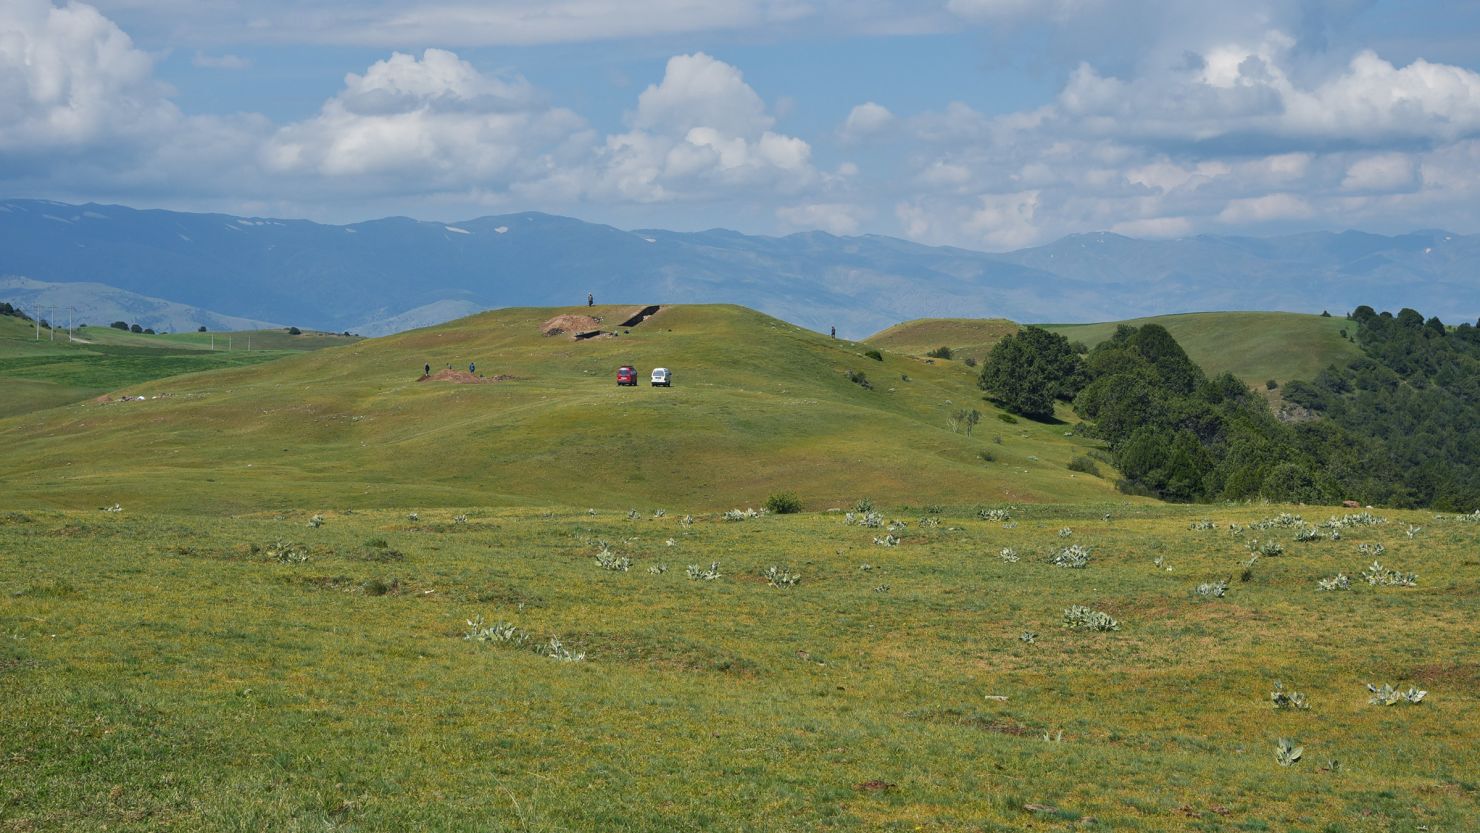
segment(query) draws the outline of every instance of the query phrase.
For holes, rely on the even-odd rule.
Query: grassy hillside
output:
[[[41,331],[39,341],[33,324],[13,317],[0,316],[0,390],[0,418],[89,399],[116,389],[177,374],[256,364],[300,352],[353,341],[345,337],[320,334],[289,335],[282,331],[216,334],[216,351],[211,349],[210,335],[197,333],[160,335],[137,334],[106,327],[88,327],[72,333]],[[246,336],[252,337],[252,352],[247,352]]]
[[[33,419],[0,421],[0,438],[10,458],[0,482],[22,504],[88,508],[127,499],[136,505],[187,507],[483,505],[527,501],[579,506],[687,504],[702,509],[761,504],[773,491],[794,490],[812,508],[847,505],[864,496],[900,502],[1083,500],[1114,494],[1108,481],[1066,470],[1067,461],[1087,449],[1060,425],[1000,422],[964,367],[887,354],[881,363],[862,356],[862,345],[827,338],[744,308],[725,306],[670,306],[626,335],[580,341],[541,335],[540,324],[557,313],[587,313],[587,309],[514,309],[492,312],[439,326],[237,369],[158,380],[125,391],[150,397],[144,401],[80,404]],[[673,389],[617,389],[613,371],[622,363],[673,368]],[[473,360],[482,374],[512,377],[490,385],[418,381],[423,366],[463,368]],[[962,407],[976,407],[986,415],[973,437],[950,431],[947,417]],[[597,307],[608,328],[635,310],[630,307]],[[867,374],[872,391],[848,380],[849,370]]]
[[[1343,328],[1354,335],[1355,325],[1343,318],[1281,312],[1219,312],[1161,316],[1118,322],[1078,325],[1042,325],[1047,329],[1092,346],[1110,337],[1120,322],[1136,326],[1153,323],[1163,326],[1210,376],[1228,372],[1259,388],[1267,379],[1275,379],[1281,384],[1294,379],[1311,379],[1322,369],[1334,363],[1342,365],[1361,354],[1358,346],[1339,335]]]
[[[1028,507],[1007,525],[964,514],[886,513],[909,524],[888,549],[837,515],[774,516],[730,523],[702,513],[686,526],[677,504],[665,518],[550,508],[442,512],[328,512],[316,529],[305,510],[245,517],[84,512],[0,512],[0,703],[0,792],[5,830],[726,831],[1460,831],[1475,830],[1480,771],[1479,524],[1417,512],[1387,513],[1387,524],[1345,527],[1341,541],[1295,542],[1295,529],[1247,527],[1284,509],[1327,517],[1299,507]],[[1368,586],[1359,576],[1379,543],[1384,566],[1417,573],[1417,587]],[[1119,620],[1113,633],[1066,630],[1063,610],[1085,604]],[[1428,690],[1420,704],[1370,705],[1367,682]],[[525,643],[465,640],[474,618],[524,630]],[[1047,557],[1070,542],[1091,549],[1086,569],[1053,567]],[[1258,560],[1240,581],[1250,539],[1283,543],[1284,555]],[[1275,709],[1270,696],[1278,682],[1308,698],[1309,709]],[[633,563],[627,572],[598,567],[599,540]],[[1278,738],[1303,746],[1303,758],[1287,768],[1274,760]],[[794,587],[771,587],[762,574],[773,565],[801,577]],[[685,565],[718,562],[718,579],[689,580]],[[1321,593],[1315,582],[1343,571],[1351,589]],[[1231,576],[1225,597],[1199,596],[1194,587]],[[581,661],[549,658],[551,635]]]
[[[1332,363],[1342,365],[1361,354],[1358,346],[1339,335],[1343,328],[1354,334],[1355,326],[1343,318],[1276,312],[1215,312],[1163,316],[1094,324],[1047,324],[1039,326],[1091,347],[1110,337],[1121,323],[1136,326],[1153,323],[1165,327],[1190,355],[1210,376],[1229,371],[1256,388],[1271,378],[1283,383],[1294,379],[1309,379]],[[1018,325],[999,319],[923,319],[902,323],[868,338],[866,342],[917,356],[943,345],[980,361],[1002,337],[1016,331]]]
[[[1000,339],[1019,330],[1021,325],[1006,319],[917,319],[899,324],[868,337],[865,341],[872,345],[902,353],[919,356],[942,346],[951,347],[955,359],[974,358],[980,362]]]

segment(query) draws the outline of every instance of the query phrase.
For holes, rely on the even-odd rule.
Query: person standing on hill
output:
[[[469,366],[469,374],[475,374],[475,363],[470,361]]]
[[[835,339],[836,337],[836,329],[833,325],[830,329],[830,336]]]
[[[424,376],[430,376],[430,364],[426,362],[424,369]]]
[[[594,295],[588,291],[588,296],[587,300],[588,304],[588,308],[594,306]]]

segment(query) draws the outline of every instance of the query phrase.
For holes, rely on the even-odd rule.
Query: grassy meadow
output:
[[[866,345],[833,339],[738,306],[672,306],[619,336],[580,341],[541,334],[541,325],[557,313],[588,313],[587,309],[504,309],[430,328],[287,357],[262,365],[158,379],[117,392],[146,400],[80,403],[37,415],[0,420],[0,439],[9,454],[0,481],[16,508],[88,509],[117,502],[164,511],[241,511],[319,503],[341,508],[519,504],[614,507],[683,497],[693,509],[761,504],[773,491],[794,490],[815,510],[866,492],[882,500],[950,501],[963,493],[1003,501],[1094,500],[1114,496],[1113,479],[1070,472],[1066,464],[1094,447],[1066,424],[1019,421],[985,403],[970,367],[891,353],[869,358]],[[490,384],[419,381],[424,365],[465,370],[471,361]],[[951,415],[975,407],[983,416],[972,435],[950,428]],[[614,370],[626,362],[638,366],[643,385],[617,389]],[[673,388],[649,388],[645,374],[657,365],[672,368]],[[640,306],[591,309],[610,329]]]
[[[882,518],[908,526],[865,528],[834,512],[728,520],[645,504],[638,513],[551,508],[336,511],[319,506],[245,515],[33,510],[0,514],[0,702],[0,830],[405,830],[576,831],[767,830],[1466,831],[1480,818],[1480,666],[1473,651],[1480,642],[1480,522],[1413,512],[1378,512],[1386,524],[1342,527],[1340,541],[1295,542],[1293,527],[1229,531],[1289,510],[1319,525],[1331,511],[1291,506],[1172,507],[1105,502],[1085,505],[1012,507],[1007,519],[982,520],[971,507],[880,507]],[[1360,578],[1379,543],[1383,566],[1416,573],[1416,587],[1371,586]],[[1066,630],[1063,611],[1084,604],[1119,620],[1113,633]],[[1420,704],[1370,705],[1367,682],[1428,690]],[[524,643],[465,639],[475,617],[526,632]],[[1276,681],[1308,698],[1309,709],[1276,709],[1270,700]],[[1086,568],[1050,565],[1049,556],[1074,543],[1090,550]],[[1249,541],[1280,541],[1285,553],[1249,563]],[[1275,762],[1280,737],[1304,747],[1293,766]],[[1351,589],[1319,592],[1316,581],[1342,572]],[[1225,597],[1199,597],[1194,587],[1227,578]],[[773,587],[763,575],[773,565],[800,581]],[[718,568],[714,580],[688,578],[689,564]],[[569,658],[549,657],[551,635]]]
[[[1274,379],[1281,384],[1296,379],[1309,380],[1330,364],[1344,365],[1360,355],[1360,349],[1341,335],[1342,329],[1354,333],[1356,327],[1344,318],[1281,312],[1215,312],[1157,316],[1125,321],[1088,324],[1045,324],[1037,325],[1091,347],[1110,337],[1121,323],[1136,326],[1155,324],[1165,327],[1196,363],[1212,376],[1228,371],[1260,390],[1268,379]],[[921,319],[900,324],[869,337],[867,343],[917,356],[940,346],[950,346],[960,359],[970,356],[981,362],[1000,339],[1019,330],[1018,324],[1001,319]]]
[[[41,330],[39,340],[33,324],[13,317],[0,316],[0,388],[6,392],[0,399],[0,419],[90,399],[116,389],[171,376],[225,368],[251,366],[308,350],[352,341],[347,338],[317,334],[292,337],[281,331],[215,334],[218,349],[211,350],[210,334],[145,335],[94,326],[75,331],[70,339],[65,331]],[[253,350],[246,350],[246,336],[253,337]],[[229,352],[227,338],[234,339]]]

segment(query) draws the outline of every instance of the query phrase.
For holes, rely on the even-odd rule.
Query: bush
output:
[[[110,323],[109,327],[124,331],[128,331],[129,327],[128,323],[123,321],[117,321]]]
[[[1278,381],[1274,379],[1268,379],[1265,384],[1267,390],[1276,390],[1279,386]]]
[[[946,359],[948,360],[953,358],[953,351],[947,346],[941,346],[926,352],[926,356],[933,358]]]
[[[967,356],[964,360],[964,364],[968,367],[976,367],[978,363],[974,357]]]
[[[1100,472],[1094,460],[1084,455],[1074,457],[1068,464],[1067,468],[1072,471],[1090,474],[1098,477]]]
[[[295,326],[287,328],[287,333],[290,335],[301,335],[302,333],[301,329]]]
[[[136,323],[129,326],[129,331],[136,334],[139,334],[143,332],[142,326]]]
[[[1017,418],[1010,414],[1006,413],[998,413],[997,418],[1001,421],[1010,424],[1015,424],[1018,422]]]
[[[207,332],[207,328],[204,324],[198,327],[197,332],[202,333]]]
[[[793,514],[801,511],[800,499],[795,492],[788,491],[771,494],[768,498],[765,505],[767,509],[774,514]]]
[[[883,361],[883,357],[880,351],[876,349],[870,349],[863,352],[864,356],[881,362]]]
[[[846,377],[852,382],[859,385],[866,390],[871,390],[873,387],[863,372],[859,371],[849,370]]]

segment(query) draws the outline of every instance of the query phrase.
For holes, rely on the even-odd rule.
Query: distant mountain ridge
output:
[[[1074,235],[1041,247],[1000,254],[931,246],[879,235],[840,237],[817,231],[772,238],[719,229],[697,232],[618,228],[539,213],[508,214],[447,223],[393,217],[348,225],[31,200],[0,201],[0,273],[50,282],[89,282],[244,318],[371,335],[431,324],[481,308],[578,304],[592,291],[599,302],[739,303],[814,329],[860,337],[906,319],[925,317],[1000,317],[1023,321],[1102,321],[1193,310],[1267,309],[1340,314],[1360,304],[1391,308],[1413,307],[1448,320],[1472,320],[1480,311],[1480,237],[1425,230],[1392,237],[1358,232],[1312,233],[1265,239],[1207,236],[1153,242],[1107,233]]]

